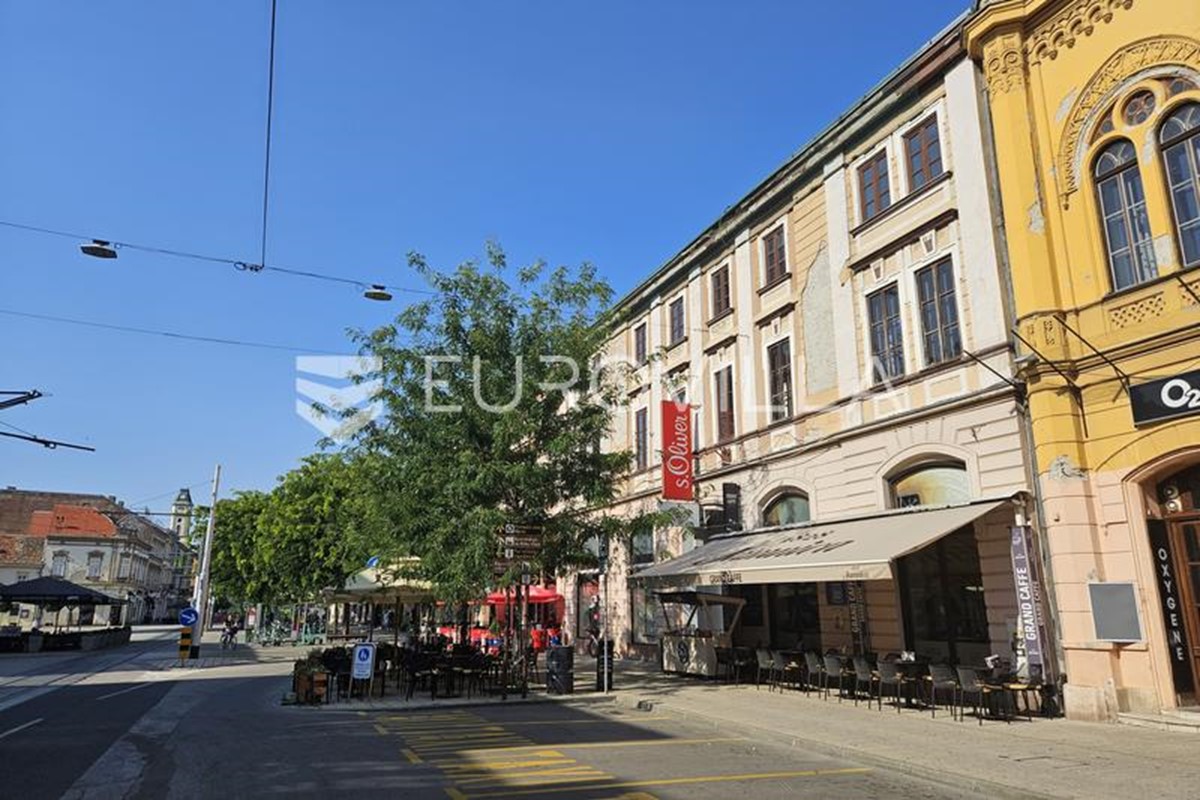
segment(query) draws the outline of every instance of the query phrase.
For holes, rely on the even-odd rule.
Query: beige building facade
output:
[[[1020,625],[1010,549],[1013,527],[1030,522],[1023,398],[1014,382],[1007,331],[1008,289],[999,267],[994,208],[986,166],[981,78],[961,46],[961,26],[955,23],[744,197],[620,303],[626,323],[604,357],[632,365],[627,397],[607,446],[635,453],[635,469],[609,513],[631,515],[661,506],[661,402],[676,399],[691,405],[696,477],[695,526],[653,531],[612,546],[605,588],[609,630],[620,653],[655,658],[662,629],[679,621],[664,617],[639,572],[663,565],[732,531],[772,536],[849,519],[878,516],[876,545],[886,549],[889,528],[899,517],[988,500],[1008,500],[955,531],[931,531],[928,546],[893,558],[889,579],[756,583],[748,572],[706,588],[747,599],[736,644],[885,653],[911,649],[934,660],[977,665],[992,652],[1015,659],[1014,636]],[[577,639],[585,636],[586,610],[601,587],[595,574],[564,575],[568,621]]]

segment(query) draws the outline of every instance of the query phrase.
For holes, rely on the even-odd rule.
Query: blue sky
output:
[[[861,0],[855,3],[719,2],[504,3],[281,0],[277,25],[276,89],[268,263],[402,286],[420,286],[404,267],[404,253],[418,249],[439,266],[478,256],[488,238],[498,239],[514,261],[593,262],[620,293],[629,289],[962,11],[967,0]],[[269,0],[174,3],[126,0],[48,3],[0,0],[0,220],[251,261],[258,261]],[[52,450],[0,437],[0,485],[115,494],[132,503],[163,509],[178,486],[193,485],[199,499],[215,463],[224,464],[223,489],[266,488],[314,447],[319,434],[295,414],[295,354],[97,330],[0,315],[0,389],[38,388],[49,396],[26,407],[0,411],[0,421],[43,435],[93,445],[97,453]],[[362,301],[354,288],[124,250],[117,262],[83,258],[73,241],[0,228],[0,309],[349,353],[344,331],[386,323],[400,306]]]

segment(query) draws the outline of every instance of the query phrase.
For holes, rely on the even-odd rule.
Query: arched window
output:
[[[763,522],[764,526],[784,525],[808,521],[810,517],[809,498],[801,492],[791,491],[778,496],[767,505],[763,513]]]
[[[894,507],[930,506],[964,503],[971,499],[968,478],[964,463],[950,462],[925,463],[901,473],[889,479]]]
[[[1146,210],[1144,193],[1133,145],[1128,140],[1118,140],[1104,148],[1095,160],[1094,175],[1098,199],[1104,229],[1107,255],[1114,290],[1121,290],[1158,277]]]
[[[1173,207],[1176,235],[1184,267],[1200,265],[1200,103],[1187,103],[1168,115],[1159,129],[1159,135]]]

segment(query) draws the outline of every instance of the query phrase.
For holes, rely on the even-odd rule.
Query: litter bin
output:
[[[600,649],[596,663],[596,691],[602,691],[611,690],[613,685],[614,647],[614,641],[610,639],[600,642]],[[607,663],[607,686],[605,685],[606,665]]]
[[[548,692],[552,694],[570,694],[574,692],[574,651],[572,647],[550,647],[546,652],[546,684]]]

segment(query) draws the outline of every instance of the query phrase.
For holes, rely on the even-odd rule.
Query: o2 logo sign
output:
[[[1160,393],[1161,402],[1170,409],[1193,409],[1200,408],[1200,389],[1195,388],[1187,381],[1181,378],[1176,378],[1168,381],[1163,387]]]
[[[1184,415],[1200,413],[1200,369],[1130,387],[1131,407],[1135,425],[1139,425]]]

